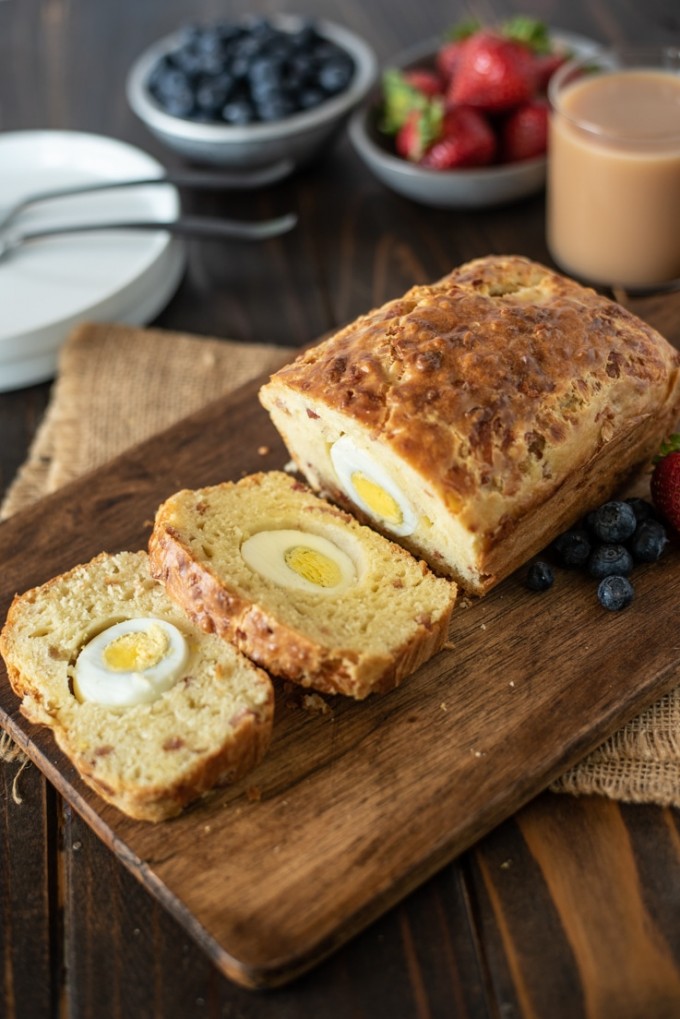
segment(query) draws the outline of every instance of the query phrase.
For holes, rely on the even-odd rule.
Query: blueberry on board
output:
[[[610,611],[619,611],[627,607],[634,598],[634,587],[626,577],[618,575],[611,575],[602,579],[598,585],[597,596],[600,603],[604,608]]]
[[[659,559],[665,547],[669,543],[665,527],[657,520],[651,518],[642,521],[638,526],[629,544],[630,551],[637,562],[644,562],[648,563],[655,562]]]
[[[580,567],[585,566],[590,556],[592,547],[590,540],[584,529],[576,528],[562,533],[553,543],[553,550],[562,566]]]
[[[633,559],[631,553],[623,546],[619,544],[598,545],[593,551],[588,562],[588,571],[590,575],[598,579],[613,575],[626,576],[631,573],[633,566]]]
[[[604,503],[589,516],[590,525],[595,536],[602,542],[613,544],[627,541],[633,534],[637,525],[637,520],[633,507],[625,501],[615,500]]]
[[[530,566],[526,579],[527,587],[532,590],[538,592],[542,592],[547,590],[553,585],[554,579],[553,571],[548,563],[538,560]]]
[[[657,520],[658,518],[655,508],[649,501],[639,497],[632,497],[625,500],[627,504],[631,506],[635,514],[638,524],[650,519]]]

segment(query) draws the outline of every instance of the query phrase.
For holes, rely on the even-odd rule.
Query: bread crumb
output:
[[[265,445],[260,445],[257,451],[259,456],[264,456],[268,455],[271,451],[269,446]]]
[[[483,623],[479,625],[481,630],[486,630],[486,628],[487,628],[485,623]]]
[[[332,709],[324,699],[316,693],[305,694],[302,700],[302,706],[304,710],[316,715],[325,715],[332,714]]]
[[[455,650],[455,643],[451,641],[445,641],[442,645],[442,649],[452,651],[450,650]]]
[[[509,685],[512,689],[513,688],[515,687],[515,683],[512,679],[509,683]]]
[[[458,608],[465,609],[469,608],[471,605],[471,601],[466,598],[462,598],[458,600],[457,605]]]
[[[251,786],[246,789],[246,797],[249,802],[259,802],[261,799],[261,789],[257,786]]]
[[[513,862],[509,859],[504,861],[500,864],[500,869],[505,870],[511,869],[510,868]]]
[[[297,472],[297,466],[293,460],[289,460],[283,467],[283,471],[287,473],[293,474]]]
[[[440,709],[445,712],[448,711],[448,707],[445,701],[440,704]]]

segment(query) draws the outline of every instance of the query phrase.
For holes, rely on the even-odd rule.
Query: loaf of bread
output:
[[[165,584],[170,597],[204,630],[217,632],[273,674],[320,691],[363,699],[369,694],[394,687],[443,646],[456,593],[455,585],[434,575],[408,553],[341,510],[314,496],[306,486],[284,472],[254,474],[239,481],[175,494],[158,508],[149,548],[152,573]]]
[[[273,691],[269,677],[230,645],[192,625],[150,575],[146,552],[105,554],[15,598],[0,637],[0,647],[12,686],[21,699],[21,711],[30,721],[51,727],[59,745],[84,779],[103,799],[135,818],[154,822],[177,815],[183,807],[215,786],[239,778],[257,763],[269,744],[273,719]]]
[[[482,594],[542,548],[586,511],[610,496],[635,466],[650,457],[677,420],[680,405],[679,354],[657,332],[616,303],[540,265],[518,256],[491,256],[465,264],[431,286],[416,286],[402,297],[368,313],[275,373],[259,395],[300,471],[313,489],[386,533],[473,594]]]

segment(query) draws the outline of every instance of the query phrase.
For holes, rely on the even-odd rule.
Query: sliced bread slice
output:
[[[122,552],[114,555],[104,554],[15,598],[0,637],[0,648],[13,689],[22,698],[21,711],[31,721],[51,727],[56,740],[83,778],[101,797],[134,818],[155,822],[172,816],[213,787],[241,777],[259,761],[269,744],[273,719],[273,690],[268,676],[227,643],[196,628],[167,596],[163,586],[150,577],[146,552]]]
[[[220,634],[271,673],[327,693],[341,693],[358,699],[392,688],[440,649],[446,638],[457,587],[451,582],[434,576],[422,562],[337,507],[331,506],[290,475],[273,471],[202,489],[179,491],[159,507],[149,546],[152,574],[163,581],[171,598],[204,630]]]

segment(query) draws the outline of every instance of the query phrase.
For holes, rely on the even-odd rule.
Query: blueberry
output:
[[[654,562],[658,560],[668,542],[668,538],[664,526],[659,521],[650,518],[642,521],[638,526],[629,545],[633,558],[638,562]]]
[[[160,58],[149,75],[146,87],[162,108],[176,116],[206,122],[222,122],[244,125],[260,120],[277,120],[303,109],[310,109],[348,86],[354,72],[353,60],[342,48],[319,35],[312,20],[304,19],[293,33],[279,29],[265,16],[253,16],[236,24],[220,21],[210,26],[188,24],[180,32],[178,44],[172,52]]]
[[[526,580],[528,588],[534,591],[541,592],[548,590],[553,585],[554,579],[553,571],[548,563],[538,560],[532,564],[528,572]]]
[[[265,97],[262,101],[258,103],[257,111],[262,121],[272,121],[281,119],[295,112],[295,106],[289,97],[282,93],[274,93]]]
[[[588,571],[591,576],[600,579],[611,575],[627,576],[633,570],[633,559],[631,554],[624,546],[617,544],[609,544],[596,547],[588,560]]]
[[[634,588],[626,577],[618,575],[612,575],[603,578],[598,586],[597,595],[600,604],[609,611],[619,611],[627,607],[634,598]]]
[[[298,95],[299,105],[301,109],[310,109],[322,103],[327,97],[326,93],[319,89],[310,86],[301,90]]]
[[[637,525],[637,519],[633,508],[629,503],[622,501],[610,501],[602,505],[590,515],[589,522],[593,532],[599,540],[606,543],[613,544],[626,541],[632,536]]]
[[[580,567],[585,566],[591,554],[591,543],[587,534],[583,529],[573,529],[565,532],[558,537],[553,544],[553,549],[561,565],[565,566]]]
[[[222,108],[225,106],[230,93],[232,83],[215,79],[208,81],[200,86],[196,92],[196,105],[199,111],[217,116]]]
[[[335,94],[345,89],[349,84],[353,74],[353,64],[342,56],[334,59],[329,60],[322,65],[317,74],[317,80],[320,87],[330,94]]]
[[[242,126],[252,123],[257,119],[255,110],[251,102],[246,99],[237,99],[226,104],[223,108],[221,114],[222,120],[228,124]]]
[[[648,501],[642,498],[637,497],[633,497],[625,500],[632,508],[635,514],[638,524],[650,519],[654,520],[658,519],[656,511],[653,505]]]

